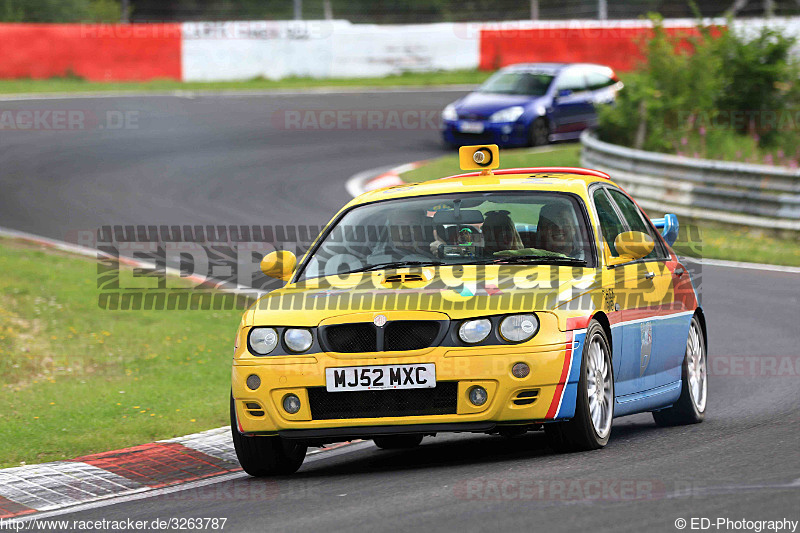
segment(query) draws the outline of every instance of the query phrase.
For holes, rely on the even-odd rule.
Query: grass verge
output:
[[[98,308],[97,265],[90,259],[54,252],[16,240],[0,239],[0,370],[0,468],[64,459],[192,433],[227,424],[232,340],[241,312],[236,310],[138,311],[109,311]]]
[[[0,80],[0,94],[98,92],[116,92],[127,91],[148,92],[193,91],[207,90],[216,91],[228,90],[239,91],[352,87],[366,87],[417,86],[476,85],[481,83],[492,73],[473,70],[450,71],[406,73],[378,78],[287,78],[280,80],[271,80],[260,78],[242,81],[226,82],[184,82],[172,80],[153,80],[145,82],[92,82],[77,78],[28,79]]]
[[[688,256],[793,266],[800,266],[800,243],[796,237],[775,235],[761,230],[747,228],[679,217],[681,222],[681,234],[676,245],[677,252]],[[503,150],[501,154],[501,163],[503,168],[542,166],[580,166],[580,144],[561,144],[537,149],[519,149]],[[457,154],[451,154],[430,161],[420,167],[402,174],[401,178],[408,182],[425,181],[462,172],[459,167]],[[650,216],[660,216],[663,214],[652,212]]]

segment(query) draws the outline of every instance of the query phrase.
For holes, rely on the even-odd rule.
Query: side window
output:
[[[591,71],[587,73],[587,82],[589,90],[598,90],[607,87],[616,83],[613,79],[608,76],[599,72]]]
[[[628,197],[618,190],[609,189],[609,193],[612,197],[622,213],[631,231],[637,231],[645,233],[651,236],[655,242],[655,246],[653,250],[645,259],[665,258],[666,256],[659,239],[652,232],[649,226],[644,222],[643,215],[635,204]]]
[[[614,241],[619,234],[625,231],[624,225],[618,216],[604,189],[598,188],[593,194],[594,205],[597,212],[604,241],[608,244],[612,256],[617,257],[619,256],[614,246]]]
[[[561,74],[558,79],[557,86],[557,91],[565,90],[569,90],[573,92],[578,92],[586,90],[586,83],[584,75],[582,71],[578,69],[572,69],[574,70],[569,70]]]

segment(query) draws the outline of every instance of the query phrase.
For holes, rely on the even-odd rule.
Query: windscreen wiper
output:
[[[534,256],[509,256],[505,257],[497,257],[480,261],[473,262],[468,264],[479,264],[483,265],[488,264],[559,264],[581,266],[588,264],[586,260],[569,257],[556,257]]]
[[[370,265],[341,274],[346,274],[394,268],[399,268],[419,266],[421,267],[428,266],[440,266],[447,265],[448,263],[437,261],[396,261],[392,262],[387,262]]]

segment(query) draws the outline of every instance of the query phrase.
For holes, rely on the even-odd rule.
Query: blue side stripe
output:
[[[573,339],[572,360],[571,368],[563,394],[562,403],[556,415],[556,419],[561,418],[572,418],[575,412],[578,382],[580,377],[580,371],[582,359],[582,353],[586,332],[584,331],[576,334]]]

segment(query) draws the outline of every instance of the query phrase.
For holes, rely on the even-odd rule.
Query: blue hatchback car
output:
[[[493,143],[503,146],[535,146],[557,141],[577,138],[582,130],[597,124],[596,104],[612,103],[622,85],[612,69],[603,65],[539,63],[534,64],[517,64],[499,70],[474,92],[445,107],[442,113],[442,132],[445,143],[456,146]]]

